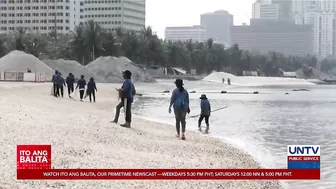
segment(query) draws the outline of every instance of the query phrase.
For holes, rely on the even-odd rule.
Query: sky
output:
[[[204,13],[211,12],[218,10],[225,10],[234,16],[234,25],[240,25],[244,22],[248,24],[252,14],[252,4],[256,0],[146,0],[146,26],[152,26],[153,30],[157,33],[160,38],[164,38],[164,33],[165,27],[172,26],[185,26],[200,25],[200,15]]]

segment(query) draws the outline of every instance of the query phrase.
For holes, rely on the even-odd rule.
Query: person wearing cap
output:
[[[181,140],[185,140],[186,120],[186,116],[187,112],[188,114],[190,113],[189,102],[189,96],[188,91],[184,89],[183,85],[183,80],[181,79],[176,79],[175,84],[177,88],[173,91],[172,95],[170,100],[169,113],[171,113],[171,107],[173,106],[176,122],[176,130],[177,134],[176,137],[180,137],[180,127],[182,124],[182,135]]]
[[[210,103],[207,98],[205,94],[202,94],[200,98],[201,100],[200,105],[201,109],[201,113],[198,121],[198,125],[199,131],[203,131],[201,129],[201,124],[204,118],[205,118],[206,128],[206,132],[205,130],[206,134],[209,130],[209,118],[211,114],[211,107]]]
[[[76,89],[79,88],[80,96],[80,101],[83,101],[84,94],[85,92],[86,80],[84,79],[84,75],[81,75],[81,79],[78,80],[77,84]]]
[[[121,102],[117,105],[116,109],[115,120],[114,118],[113,122],[117,123],[118,121],[119,116],[121,107],[125,107],[123,108],[126,109],[125,114],[125,122],[126,123],[119,125],[123,127],[130,128],[131,126],[131,115],[132,117],[131,110],[131,106],[133,102],[133,97],[135,94],[135,88],[133,83],[131,79],[132,74],[129,70],[125,70],[127,71],[122,72],[124,80],[122,87],[119,89],[117,89],[119,93],[119,98],[121,98]]]

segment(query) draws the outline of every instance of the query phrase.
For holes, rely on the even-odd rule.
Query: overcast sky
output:
[[[200,25],[200,14],[208,12],[213,12],[217,10],[225,10],[234,16],[234,25],[240,25],[244,22],[249,23],[252,13],[252,4],[256,0],[146,0],[146,25],[152,26],[153,30],[156,31],[160,38],[164,38],[164,31],[165,27],[170,26],[183,26]]]

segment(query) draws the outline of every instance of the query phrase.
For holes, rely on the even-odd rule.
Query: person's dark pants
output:
[[[116,110],[115,117],[114,121],[117,122],[118,122],[119,117],[120,113],[120,109],[124,106],[124,99],[122,99],[120,103],[116,106]]]
[[[125,119],[126,123],[131,123],[132,113],[131,114],[132,100],[131,99],[127,99],[126,112],[126,114]]]
[[[69,97],[70,95],[74,90],[74,85],[72,84],[68,84],[67,86],[68,92]]]
[[[182,124],[182,134],[186,133],[185,132],[186,126],[186,114],[187,114],[186,110],[182,109],[174,109],[174,111],[176,122],[176,130],[178,135],[180,135],[180,127]]]
[[[80,95],[80,99],[82,100],[84,96],[85,90],[81,90],[79,91]]]
[[[94,103],[95,101],[95,91],[93,90],[94,91],[89,91],[88,93],[90,102],[92,102],[92,96],[93,98]]]
[[[55,98],[56,97],[58,96],[58,85],[55,83],[53,83],[53,89]]]
[[[208,129],[209,125],[209,115],[201,114],[198,121],[198,126],[200,127],[203,120],[205,117],[205,122]]]
[[[63,98],[64,93],[64,89],[63,84],[62,84],[58,86],[59,90],[58,88],[59,91],[58,94],[60,97],[60,94]]]

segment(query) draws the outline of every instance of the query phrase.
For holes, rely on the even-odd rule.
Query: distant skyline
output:
[[[217,11],[218,10],[225,10],[234,16],[234,25],[240,25],[245,22],[248,23],[252,15],[252,4],[256,0],[237,0],[233,1],[227,0],[146,0],[146,25],[152,26],[153,30],[157,33],[160,38],[164,38],[164,33],[165,27],[172,26],[183,26],[200,25],[200,15],[204,13]]]

